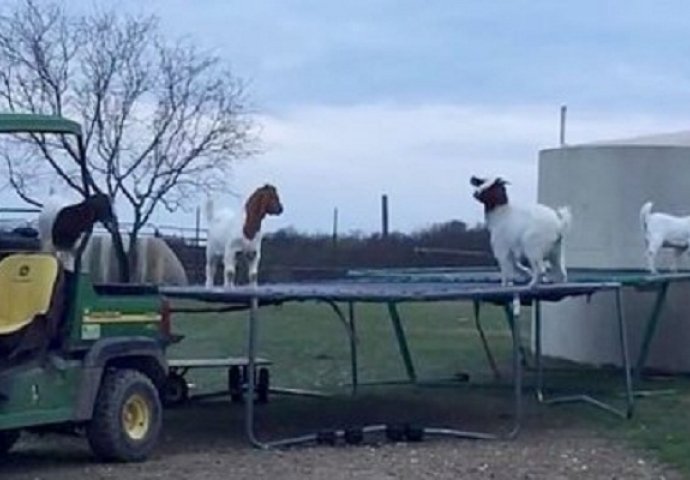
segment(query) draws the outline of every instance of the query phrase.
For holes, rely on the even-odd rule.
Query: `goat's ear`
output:
[[[482,185],[486,181],[483,179],[481,179],[475,176],[472,176],[470,180],[470,184],[475,187],[478,187]]]
[[[510,182],[500,177],[498,177],[495,183],[499,185],[509,185],[510,183]]]

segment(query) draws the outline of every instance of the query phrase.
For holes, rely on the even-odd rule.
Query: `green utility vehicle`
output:
[[[135,285],[93,285],[87,274],[81,273],[80,258],[90,233],[78,243],[74,272],[65,270],[55,255],[38,252],[3,252],[0,261],[0,456],[7,455],[23,432],[84,434],[98,459],[110,461],[136,461],[146,459],[158,441],[162,422],[161,398],[168,372],[164,353],[171,340],[169,312],[155,288]],[[0,114],[0,133],[11,134],[55,135],[57,140],[69,141],[77,155],[85,194],[90,194],[84,144],[80,124],[61,117],[17,114]]]

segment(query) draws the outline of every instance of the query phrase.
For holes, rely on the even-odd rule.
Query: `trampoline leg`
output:
[[[480,336],[480,339],[488,361],[489,365],[496,380],[500,379],[500,372],[497,366],[491,350],[486,337],[484,330],[481,323],[480,310],[480,304],[477,300],[473,302],[473,307],[475,323],[476,328]]]
[[[447,436],[458,438],[466,438],[487,440],[508,439],[512,439],[516,438],[520,431],[524,417],[522,401],[523,386],[523,368],[520,350],[521,347],[519,321],[519,312],[515,311],[511,308],[506,308],[505,311],[511,335],[512,343],[512,365],[513,387],[513,422],[512,427],[506,434],[498,433],[481,432],[471,431],[465,431],[449,428],[424,428],[424,434],[434,435]]]
[[[262,449],[305,443],[314,442],[317,438],[317,434],[310,434],[268,442],[263,442],[257,438],[255,424],[255,415],[254,400],[256,381],[255,375],[249,374],[248,376],[247,395],[244,402],[245,424],[245,432],[252,446]],[[251,300],[249,313],[247,341],[247,357],[248,363],[247,367],[249,372],[254,372],[256,365],[256,357],[258,329],[259,318],[258,313],[258,299],[254,296]]]
[[[523,418],[522,397],[522,365],[520,351],[520,332],[518,315],[509,309],[506,310],[512,338],[512,364],[514,387],[514,413],[513,426],[506,434],[470,431],[464,431],[450,428],[426,427],[421,430],[423,434],[488,440],[507,438],[511,439],[516,437],[520,430]],[[318,442],[321,437],[319,433],[310,433],[266,442],[259,440],[256,434],[253,394],[256,383],[255,375],[248,375],[248,398],[244,405],[245,409],[245,430],[250,443],[257,448],[263,449]],[[258,312],[258,298],[252,298],[249,313],[248,325],[247,348],[248,369],[252,372],[255,367],[257,347],[259,317]],[[399,343],[402,355],[408,369],[408,373],[413,381],[416,377],[400,320],[395,303],[391,302],[388,306]],[[362,433],[386,432],[388,426],[375,424],[362,427]],[[347,438],[347,430],[334,430],[329,432],[334,440]],[[354,307],[350,304],[350,318],[354,320]],[[353,329],[351,338],[355,338]],[[354,329],[354,322],[350,325]],[[354,350],[356,359],[356,346]]]
[[[512,330],[513,326],[512,323],[514,319],[519,317],[520,308],[519,307],[519,299],[514,299],[511,304],[506,304],[504,307],[506,314],[506,318],[510,324],[509,326]],[[524,347],[521,338],[519,330],[518,333],[518,348],[522,363],[525,367],[529,367],[528,362],[528,357],[527,352]]]
[[[251,300],[248,322],[248,340],[247,348],[248,372],[251,372],[248,376],[248,382],[247,393],[244,404],[245,406],[245,430],[248,438],[252,445],[261,448],[267,448],[267,446],[258,440],[255,434],[254,401],[255,384],[256,380],[254,375],[256,360],[256,340],[258,325],[258,299],[254,296]]]
[[[634,410],[634,393],[632,383],[632,375],[631,364],[629,356],[627,336],[627,327],[623,313],[622,299],[622,289],[618,287],[615,291],[616,314],[619,333],[619,339],[621,351],[621,356],[625,379],[626,397],[626,406],[624,410],[611,404],[598,399],[587,393],[559,396],[547,398],[543,395],[541,373],[539,373],[537,395],[541,403],[550,404],[580,402],[584,402],[599,408],[622,418],[631,418]],[[538,318],[538,333],[541,326],[540,318]],[[541,352],[539,351],[537,358],[541,361]],[[541,341],[541,337],[537,340]]]
[[[407,375],[410,382],[415,383],[417,378],[414,366],[409,349],[405,333],[396,304],[392,302],[388,302],[387,304],[390,317],[394,330]]]
[[[626,418],[632,418],[634,407],[634,395],[632,382],[631,369],[629,354],[627,334],[627,326],[624,317],[621,296],[622,298],[622,289],[616,289],[616,306],[621,348],[622,361],[624,369],[626,388]]]
[[[358,390],[358,355],[356,337],[356,325],[354,305],[354,302],[348,302],[348,319],[350,334],[350,348],[351,370],[352,394],[355,395]]]
[[[664,282],[661,287],[657,295],[651,315],[647,323],[635,368],[635,379],[640,380],[647,359],[652,338],[653,338],[660,318],[661,313],[667,294],[669,286],[669,282]]]
[[[349,309],[347,318],[338,304],[330,300],[326,300],[325,303],[329,305],[332,309],[345,328],[348,336],[350,352],[351,368],[352,394],[357,394],[358,384],[358,356],[357,345],[358,341],[356,331],[356,325],[354,311],[354,305],[352,301],[348,303]]]
[[[542,336],[541,321],[541,304],[539,300],[534,303],[535,339],[535,359],[537,374],[537,378],[536,395],[539,402],[544,402],[543,385],[543,376],[542,353],[542,341],[541,334]]]
[[[513,309],[510,308],[506,309],[511,330],[512,344],[512,362],[514,393],[514,428],[508,433],[507,438],[512,439],[517,436],[521,428],[523,416],[522,399],[522,387],[523,373],[522,366],[523,362],[522,353],[522,344],[520,334],[519,317],[519,313]],[[519,302],[519,297],[515,297]]]

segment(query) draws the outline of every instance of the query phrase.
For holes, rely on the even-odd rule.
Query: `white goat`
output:
[[[567,275],[565,266],[563,240],[572,220],[571,214],[567,206],[555,210],[549,207],[539,204],[522,207],[509,204],[505,186],[508,182],[500,178],[485,179],[472,177],[470,182],[475,188],[474,197],[484,205],[486,223],[489,230],[492,250],[500,268],[502,284],[506,285],[514,278],[514,268],[531,275],[530,287],[538,283],[545,270],[545,260],[550,264],[550,269],[558,273],[561,281],[567,281]],[[519,263],[524,258],[529,262],[529,271]]]
[[[241,253],[245,255],[248,260],[249,283],[256,285],[258,281],[258,269],[261,256],[261,248],[262,238],[261,225],[265,215],[279,215],[284,211],[276,189],[273,185],[266,184],[255,191],[245,203],[244,214],[242,218],[236,218],[233,212],[225,209],[214,212],[213,203],[209,198],[207,202],[206,211],[208,226],[208,236],[206,248],[206,287],[212,287],[216,270],[221,259],[224,265],[224,287],[228,288],[234,286],[236,269],[237,255]]]
[[[653,206],[652,202],[647,202],[641,207],[640,214],[640,218],[644,235],[646,250],[646,255],[649,271],[655,274],[657,273],[656,260],[659,251],[662,247],[671,249],[674,253],[672,267],[673,271],[678,271],[678,263],[683,253],[687,251],[690,246],[690,216],[679,217],[664,213],[658,212],[651,212]]]

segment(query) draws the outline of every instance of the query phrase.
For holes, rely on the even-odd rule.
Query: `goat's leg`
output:
[[[225,288],[231,288],[235,286],[235,275],[236,269],[237,255],[238,251],[234,249],[227,249],[224,259],[224,284],[223,284]]]
[[[249,283],[255,287],[258,283],[258,269],[261,255],[259,250],[249,253],[248,267],[248,271]]]
[[[526,278],[530,278],[531,274],[531,270],[522,264],[517,256],[513,255],[512,258],[514,266],[515,269],[522,275]]]
[[[687,250],[687,246],[686,248],[673,248],[673,255],[672,270],[674,273],[678,272],[681,259],[683,255]]]
[[[564,249],[562,243],[558,243],[558,244],[552,251],[549,257],[549,261],[551,262],[551,271],[558,272],[560,282],[567,282],[567,273],[565,265],[565,260]]]
[[[500,270],[501,278],[501,282],[502,286],[507,286],[512,284],[514,279],[514,263],[510,255],[505,255],[505,256],[497,258]]]
[[[543,260],[539,259],[530,259],[532,277],[528,285],[531,288],[537,285],[540,281],[541,275],[544,270],[544,265]]]
[[[656,252],[648,249],[646,253],[646,254],[648,269],[652,274],[658,274],[655,263]]]
[[[206,288],[212,288],[214,283],[215,272],[217,271],[217,267],[218,263],[217,258],[209,255],[206,260],[205,273],[205,284]]]
[[[658,272],[656,267],[655,260],[659,250],[661,247],[663,242],[655,238],[651,238],[647,240],[646,257],[649,271],[653,274],[657,274]]]

